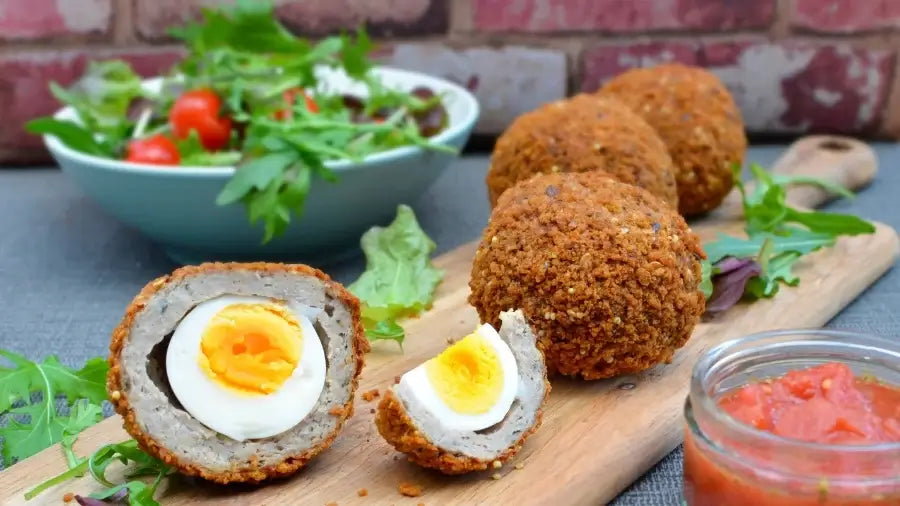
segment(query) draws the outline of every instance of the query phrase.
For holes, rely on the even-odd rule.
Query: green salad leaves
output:
[[[91,359],[79,370],[64,367],[55,356],[50,356],[40,363],[32,362],[20,355],[0,349],[0,355],[12,366],[0,366],[0,413],[10,414],[7,427],[0,427],[0,436],[4,439],[2,453],[4,466],[8,466],[19,460],[25,459],[58,442],[72,438],[83,429],[96,423],[102,418],[101,404],[106,398],[105,380],[108,367],[106,361],[100,358]],[[69,416],[57,415],[56,396],[65,396],[70,403],[78,399],[85,399],[74,404]],[[40,397],[39,401],[30,403],[35,396]]]
[[[297,37],[279,22],[269,2],[241,0],[233,6],[203,10],[201,19],[170,31],[186,48],[186,57],[165,77],[159,90],[143,89],[140,78],[127,63],[117,60],[91,63],[82,77],[68,89],[52,83],[54,97],[75,109],[77,121],[42,117],[27,124],[29,133],[52,135],[71,148],[92,155],[160,165],[205,166],[236,166],[236,171],[216,199],[218,205],[243,205],[252,224],[262,224],[264,244],[283,234],[293,219],[299,218],[316,179],[335,184],[338,180],[329,163],[340,160],[357,161],[368,155],[401,146],[416,146],[455,153],[452,147],[435,144],[428,139],[447,127],[448,115],[439,96],[426,87],[403,91],[386,86],[372,71],[371,42],[364,31],[327,37],[315,42]],[[344,77],[357,86],[358,96],[338,89],[330,79],[321,77],[328,73]],[[142,143],[152,138],[154,151]]]
[[[363,324],[370,340],[393,340],[402,346],[405,334],[402,327],[397,323],[397,319],[417,315],[428,308],[433,301],[435,289],[443,278],[444,272],[432,266],[430,256],[436,246],[420,227],[412,210],[408,206],[400,205],[395,220],[387,227],[373,227],[362,236],[361,244],[367,260],[366,271],[347,288],[361,299]]]
[[[153,497],[161,479],[171,473],[171,469],[139,449],[133,440],[103,447],[90,457],[79,457],[74,450],[74,445],[80,432],[103,419],[102,404],[107,395],[105,385],[108,368],[107,361],[100,357],[90,359],[79,369],[70,368],[60,363],[57,357],[51,355],[41,362],[33,362],[13,352],[0,349],[0,355],[9,365],[0,367],[0,414],[8,414],[8,425],[0,428],[3,445],[2,457],[4,466],[10,466],[59,442],[68,470],[39,484],[24,495],[27,501],[51,487],[90,472],[98,482],[109,488],[89,497],[98,500],[115,498],[136,506],[159,506]],[[105,469],[114,461],[136,464],[128,476],[128,482],[116,485],[105,479]],[[64,396],[72,405],[67,416],[58,415],[56,401],[58,396]],[[154,476],[154,482],[147,484],[138,477]]]
[[[804,184],[816,185],[836,195],[852,198],[853,194],[841,186],[815,178],[804,176],[773,176],[757,164],[750,164],[750,170],[755,186],[751,192],[741,180],[740,166],[735,168],[736,185],[741,195],[747,238],[741,238],[719,233],[715,240],[703,245],[708,258],[702,264],[702,279],[700,287],[707,297],[707,312],[714,313],[726,310],[743,298],[755,299],[773,297],[782,283],[793,287],[800,281],[791,269],[803,255],[833,245],[839,236],[874,233],[874,224],[853,215],[796,209],[786,204],[786,192],[789,185]]]

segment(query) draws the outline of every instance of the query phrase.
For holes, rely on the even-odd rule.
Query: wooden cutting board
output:
[[[699,324],[688,344],[675,354],[674,361],[638,375],[597,382],[556,380],[545,410],[544,425],[526,444],[519,456],[499,470],[500,480],[492,479],[492,472],[460,477],[445,477],[408,463],[379,437],[373,423],[375,402],[357,400],[356,413],[333,446],[297,476],[262,487],[225,487],[183,482],[172,485],[162,496],[162,505],[324,505],[328,503],[382,505],[518,504],[596,505],[606,503],[679,444],[682,436],[682,410],[692,366],[702,352],[724,340],[767,329],[822,326],[892,266],[898,253],[898,237],[892,228],[880,224],[875,234],[841,240],[835,247],[806,257],[796,268],[802,282],[796,288],[783,288],[775,298],[737,306],[715,320]],[[449,338],[462,337],[477,325],[476,313],[466,302],[471,261],[476,245],[471,242],[438,258],[436,263],[447,272],[432,309],[420,318],[406,323],[408,334],[403,354],[394,343],[378,343],[368,357],[359,392],[391,385],[393,378],[441,351]],[[863,144],[849,139],[809,137],[795,143],[773,169],[778,172],[821,176],[858,189],[873,179],[877,164],[873,151]],[[59,448],[53,447],[0,473],[0,498],[7,504],[25,504],[23,492],[65,468]],[[692,226],[706,240],[718,231],[740,233],[739,200],[733,195],[719,211]],[[75,448],[80,454],[87,455],[103,444],[128,439],[116,416],[84,432]],[[89,477],[52,488],[27,505],[60,504],[64,492],[89,493],[97,487]],[[802,189],[790,194],[794,205],[819,206],[827,198],[820,190]],[[401,497],[396,487],[404,480],[424,486],[423,496],[414,498]],[[365,498],[356,493],[366,488]]]

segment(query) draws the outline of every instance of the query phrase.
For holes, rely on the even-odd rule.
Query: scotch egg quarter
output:
[[[411,462],[449,474],[459,474],[487,469],[512,458],[541,423],[542,407],[550,389],[541,352],[537,349],[535,336],[519,310],[501,313],[502,325],[498,333],[490,324],[482,325],[432,358],[402,375],[398,383],[385,392],[376,412],[375,423],[381,436],[399,451],[405,453]]]

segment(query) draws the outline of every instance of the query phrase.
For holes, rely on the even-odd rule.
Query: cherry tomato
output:
[[[275,111],[274,118],[278,120],[286,120],[292,118],[293,114],[292,107],[296,100],[296,96],[300,93],[303,97],[307,108],[311,113],[318,113],[319,109],[318,106],[310,96],[306,92],[296,88],[285,91],[283,94],[283,99],[287,105],[287,107],[283,109]]]
[[[178,165],[180,162],[180,154],[174,142],[163,134],[158,134],[147,138],[133,140],[128,143],[126,151],[126,161],[130,162],[160,165]]]
[[[182,139],[187,138],[192,130],[196,131],[203,146],[208,150],[216,150],[226,147],[230,138],[231,130],[231,120],[227,117],[221,117],[219,113],[222,105],[221,99],[212,91],[207,89],[198,89],[183,93],[176,100],[169,113],[169,123],[176,137]]]

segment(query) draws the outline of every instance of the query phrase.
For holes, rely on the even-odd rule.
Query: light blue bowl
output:
[[[391,221],[399,204],[414,202],[431,184],[457,155],[412,146],[399,148],[371,155],[359,162],[337,161],[328,164],[338,177],[338,183],[330,183],[314,177],[301,219],[292,216],[292,222],[284,235],[262,246],[262,224],[250,225],[243,205],[216,206],[216,196],[234,172],[233,167],[162,167],[101,158],[74,151],[52,136],[44,136],[45,144],[63,171],[71,176],[82,191],[98,203],[101,208],[122,222],[137,229],[163,247],[167,255],[176,263],[193,264],[205,261],[236,261],[273,260],[321,263],[357,251],[360,235],[372,225],[385,225]],[[463,88],[445,80],[410,71],[381,67],[374,70],[386,85],[406,89],[424,85],[443,95],[449,118],[449,127],[433,138],[432,142],[461,149],[467,141],[479,114],[479,106],[473,95]],[[359,93],[363,91],[340,76],[331,76],[333,88]],[[57,118],[75,119],[74,111],[66,107],[55,114]],[[159,79],[146,81],[144,86],[157,87]]]

